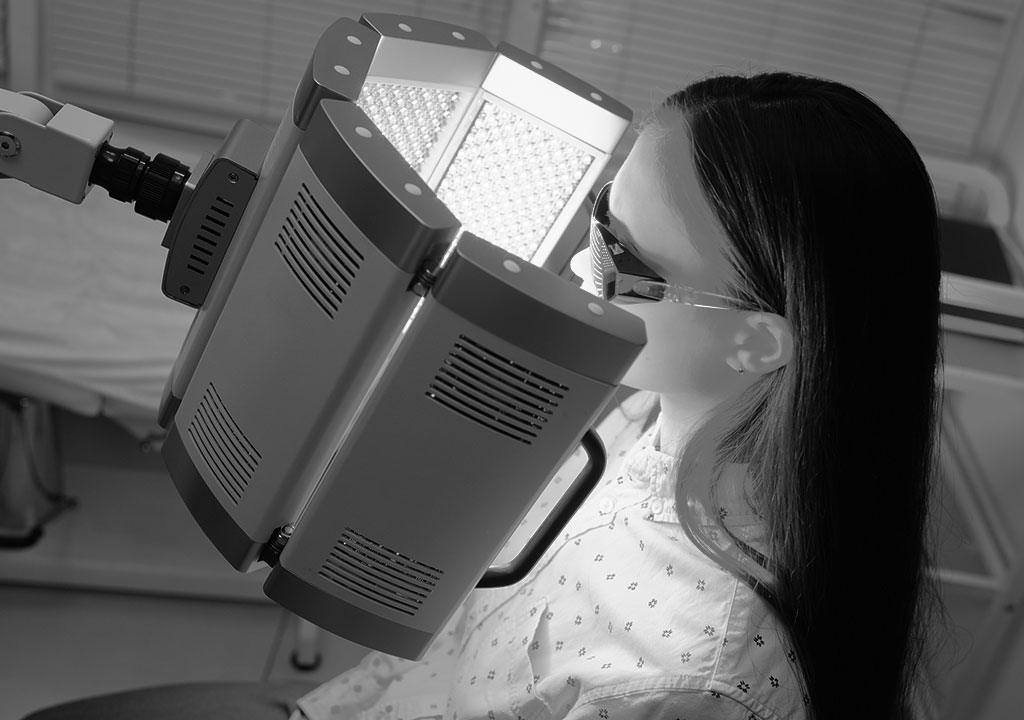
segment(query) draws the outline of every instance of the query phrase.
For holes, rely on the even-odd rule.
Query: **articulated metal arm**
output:
[[[59,103],[35,93],[16,93],[0,88],[0,174],[23,181],[45,192],[79,204],[91,189],[90,177],[98,154],[113,132],[114,122],[74,106]]]
[[[17,93],[0,89],[0,175],[21,180],[42,191],[77,204],[81,202],[95,184],[104,187],[114,199],[135,203],[136,212],[152,219],[166,222],[172,216],[190,172],[188,168],[169,156],[157,155],[154,159],[134,148],[117,148],[108,144],[114,128],[113,121],[69,104],[63,104],[35,93]]]
[[[119,148],[109,145],[115,122],[69,104],[63,104],[34,93],[16,93],[0,88],[0,178],[18,179],[44,192],[78,204],[96,184],[106,189],[112,198],[134,204],[135,213],[169,224],[162,245],[169,249],[163,285],[167,296],[195,308],[202,305],[253,191],[273,133],[249,121],[239,120],[217,152],[204,154],[194,172],[170,156],[159,154],[152,158],[133,147]]]

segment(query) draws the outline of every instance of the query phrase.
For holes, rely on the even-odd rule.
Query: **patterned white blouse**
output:
[[[674,501],[674,459],[653,447],[657,424],[644,433],[635,395],[599,427],[609,458],[605,478],[526,579],[513,587],[474,591],[419,663],[371,651],[359,665],[302,697],[292,720],[412,720],[423,717],[450,720],[529,720],[554,718],[608,720],[655,718],[702,720],[804,720],[806,700],[792,653],[768,605],[744,583],[704,556],[687,538],[678,524]],[[757,547],[759,519],[728,503],[718,513],[749,543]],[[578,469],[569,463],[534,506],[542,514]],[[530,515],[517,533],[532,533]],[[519,548],[515,535],[506,547]]]

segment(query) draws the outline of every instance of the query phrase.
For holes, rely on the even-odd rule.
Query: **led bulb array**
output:
[[[417,173],[422,173],[423,165],[455,110],[460,100],[460,93],[441,89],[376,82],[366,82],[362,88],[357,103]]]
[[[594,160],[592,155],[559,138],[532,120],[485,100],[438,188],[437,195],[463,223],[466,229],[526,260],[532,257]]]

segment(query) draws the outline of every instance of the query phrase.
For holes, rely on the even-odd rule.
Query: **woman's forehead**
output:
[[[725,257],[726,238],[704,194],[693,163],[689,137],[680,116],[671,128],[660,123],[641,132],[615,179],[609,200],[613,230],[623,228],[635,247],[655,269],[674,277],[679,282],[694,282],[696,275],[719,284],[729,270]]]

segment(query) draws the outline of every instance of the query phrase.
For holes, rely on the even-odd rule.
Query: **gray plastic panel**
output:
[[[531,68],[536,72],[559,86],[606,112],[619,118],[627,124],[633,120],[633,112],[627,105],[609,96],[603,91],[549,61],[541,61],[541,69],[531,64],[540,60],[536,56],[506,42],[500,42],[497,49],[499,53],[522,66]],[[603,147],[607,152],[613,148]]]
[[[371,242],[398,268],[414,274],[428,257],[441,257],[461,224],[433,193],[370,119],[355,103],[327,99],[319,105],[300,144],[301,151],[315,174],[339,207]]]
[[[253,568],[266,538],[255,539],[249,536],[234,520],[215,494],[209,488],[202,475],[190,458],[177,427],[171,425],[161,453],[177,491],[199,526],[225,558],[237,569],[247,571]]]
[[[385,13],[364,13],[360,19],[360,23],[376,31],[384,39],[405,39],[445,46],[475,50],[494,50],[494,46],[484,34],[474,30],[427,18]]]
[[[373,78],[392,80],[396,82],[427,83],[437,86],[476,90],[481,86],[496,54],[495,46],[482,34],[474,30],[424,18],[374,13],[363,15],[360,22],[380,33],[381,38],[368,73]],[[404,24],[409,30],[401,29]]]
[[[257,182],[256,175],[229,159],[219,158],[213,161],[190,197],[187,211],[179,220],[176,234],[171,243],[165,265],[162,286],[164,295],[195,308],[202,306],[213,283]]]
[[[415,630],[324,593],[301,578],[279,565],[272,569],[264,586],[265,593],[268,597],[292,612],[347,640],[393,655],[418,660],[427,651],[434,634]]]
[[[292,162],[301,132],[292,122],[292,114],[286,111],[275,133],[261,165],[253,170],[258,170],[259,179],[205,302],[195,317],[176,360],[163,395],[159,416],[162,427],[167,427],[174,417],[192,379],[199,361],[214,330],[251,247],[260,230],[268,208],[272,205],[284,173]]]
[[[380,639],[392,653],[416,646],[423,633],[435,634],[476,583],[557,468],[575,448],[616,388],[580,373],[578,369],[619,377],[643,345],[629,336],[643,333],[639,319],[616,318],[605,328],[597,321],[573,333],[578,298],[566,295],[551,308],[526,296],[546,283],[511,283],[492,267],[489,273],[476,268],[448,277],[445,296],[476,299],[469,317],[458,313],[469,306],[459,302],[450,308],[428,293],[410,327],[341,442],[334,457],[295,524],[295,532],[279,558],[280,577],[295,576],[305,583],[307,617],[324,628],[334,624],[333,602],[358,608],[408,629],[408,637]],[[561,322],[559,336],[542,332],[545,357],[517,344],[528,328],[538,329],[560,314],[569,317]],[[634,354],[613,347],[599,365],[585,359],[587,352],[603,348],[595,339],[622,329],[627,337],[619,341]],[[522,274],[539,273],[572,289],[566,282],[535,268]],[[268,596],[278,596],[273,575],[266,586]],[[486,249],[474,248],[469,253],[492,257]],[[591,347],[558,350],[582,341]],[[548,357],[563,358],[567,365],[554,364]]]
[[[330,26],[320,37],[304,74],[297,87],[292,104],[293,121],[298,128],[305,129],[321,101],[325,99],[337,99],[353,101],[357,98],[370,68],[380,37],[376,31],[350,18],[341,18]]]
[[[413,275],[394,265],[345,214],[321,182],[300,151],[294,155],[229,295],[174,418],[189,458],[232,522],[250,537],[266,539],[274,529],[295,519],[311,487],[324,469],[357,404],[420,298],[408,291]],[[416,227],[408,241],[446,237],[443,231]],[[358,261],[342,268],[345,252]]]
[[[522,261],[511,254],[469,233],[464,233],[431,292],[438,301],[458,314],[552,362],[606,383],[617,384],[646,341],[645,326],[639,318],[578,288],[560,277]]]

